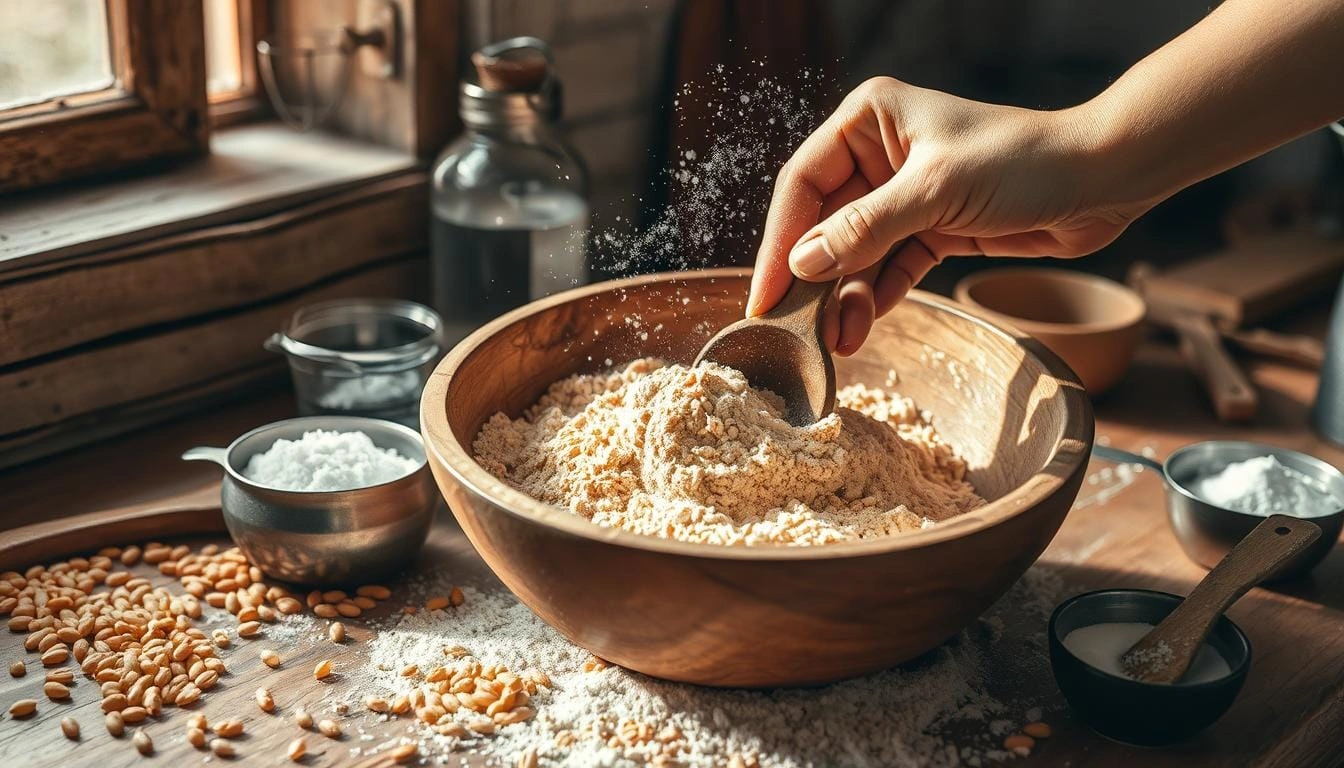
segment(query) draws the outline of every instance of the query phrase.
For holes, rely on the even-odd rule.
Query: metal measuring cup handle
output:
[[[339,356],[326,353],[319,348],[296,340],[283,333],[275,332],[263,342],[263,348],[269,351],[340,368],[355,375],[362,374],[364,370],[359,364]]]
[[[1092,448],[1092,455],[1101,459],[1117,463],[1127,463],[1138,464],[1157,471],[1161,474],[1165,472],[1164,465],[1156,460],[1148,457],[1108,446],[1094,444]]]
[[[199,446],[188,449],[181,456],[182,459],[188,461],[209,461],[228,469],[227,456],[228,452],[226,448],[222,448],[205,446]]]

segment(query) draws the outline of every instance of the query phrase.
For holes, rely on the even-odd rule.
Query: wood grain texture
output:
[[[1006,613],[995,654],[982,664],[989,692],[1003,704],[1009,720],[1040,706],[1055,735],[1038,743],[1032,757],[1013,765],[1172,768],[1335,768],[1344,749],[1344,647],[1336,640],[1344,617],[1344,548],[1336,548],[1309,580],[1250,592],[1228,612],[1254,642],[1254,659],[1241,696],[1222,720],[1187,744],[1159,750],[1130,748],[1102,739],[1071,716],[1053,682],[1044,650],[1045,624],[1027,611]],[[0,528],[15,520],[40,521],[186,492],[210,480],[213,468],[177,459],[186,445],[223,443],[261,423],[292,415],[292,394],[285,392],[244,404],[205,410],[158,428],[0,474]],[[1311,372],[1271,361],[1254,361],[1247,372],[1266,396],[1257,419],[1248,424],[1224,424],[1207,411],[1199,386],[1189,379],[1175,346],[1152,339],[1145,341],[1124,383],[1098,404],[1097,434],[1119,448],[1165,454],[1195,439],[1245,439],[1277,443],[1344,466],[1344,450],[1320,441],[1307,427],[1306,416],[1317,381]],[[1163,504],[1161,480],[1149,473],[1121,478],[1110,464],[1091,464],[1078,501],[1033,571],[1044,593],[1062,598],[1092,589],[1133,586],[1186,594],[1207,572],[1186,559],[1170,530]],[[42,754],[63,765],[104,768],[185,764],[202,759],[181,742],[184,718],[177,712],[152,727],[160,755],[148,762],[102,731],[91,685],[76,684],[74,704],[40,710],[37,721],[0,720],[0,764],[25,765],[11,756]],[[299,701],[311,706],[330,692],[311,681],[312,656],[301,657],[302,669],[265,670],[254,658],[256,648],[244,648],[224,688],[233,698],[206,699],[206,714],[246,712],[248,735],[240,765],[251,765],[257,753],[274,758],[296,731],[286,719]],[[454,576],[488,591],[502,590],[451,517],[437,523],[414,569],[449,569]],[[351,765],[348,749],[402,733],[359,714],[346,724],[362,726],[375,740],[332,745],[310,736],[309,747],[328,750],[311,760],[312,765]],[[262,715],[249,698],[259,680],[281,680],[271,689],[288,691],[278,719]],[[33,695],[35,675],[16,681],[0,674],[0,703]],[[333,658],[358,663],[368,629],[360,622],[348,622],[357,640]],[[84,725],[85,741],[72,745],[60,735],[57,720],[73,714]],[[0,658],[17,658],[22,637],[0,631]],[[393,610],[406,593],[398,585]]]
[[[148,765],[177,766],[199,764],[209,755],[185,743],[187,714],[201,711],[211,720],[237,719],[245,723],[244,735],[232,741],[238,755],[232,760],[213,759],[219,764],[292,765],[283,757],[289,741],[303,736],[309,753],[301,765],[392,767],[386,751],[406,734],[406,720],[385,721],[355,705],[344,715],[335,709],[337,699],[359,700],[353,689],[361,682],[367,643],[374,635],[369,622],[386,620],[410,600],[409,590],[399,586],[392,597],[361,619],[344,619],[347,640],[339,645],[325,640],[273,639],[264,624],[261,634],[251,639],[235,638],[229,649],[221,650],[229,672],[189,710],[166,706],[163,715],[140,723],[154,742],[153,756],[143,758],[131,744],[132,727],[118,740],[105,731],[97,684],[77,672],[69,701],[56,703],[42,695],[43,669],[36,655],[24,653],[23,634],[0,632],[0,652],[7,666],[19,658],[28,662],[28,675],[19,679],[0,673],[0,702],[5,706],[20,698],[38,698],[37,714],[24,720],[0,718],[0,766],[61,765],[107,768],[141,768]],[[45,524],[0,534],[0,567],[33,564],[23,556],[41,552],[46,563],[110,545],[139,544],[152,540],[229,546],[218,508],[218,484],[193,493],[66,519],[71,529],[63,532]],[[292,719],[300,706],[317,718],[338,720],[345,732],[338,740],[300,729]],[[462,559],[465,544],[442,526],[427,555]],[[142,563],[128,569],[176,592],[183,591],[177,581]],[[260,710],[253,695],[259,686],[271,691],[277,709],[268,715]],[[62,734],[58,721],[69,716],[81,724],[80,741],[72,742]],[[321,683],[313,678],[313,667],[323,658],[333,661],[334,673]],[[260,649],[276,650],[282,661],[277,669],[268,668],[259,658]],[[486,575],[480,564],[461,572],[464,578]],[[467,768],[481,768],[485,761],[478,757],[465,760]],[[434,561],[423,555],[417,566],[428,570]],[[314,627],[324,633],[327,622],[317,619]]]
[[[695,365],[707,360],[736,369],[744,374],[754,387],[770,390],[784,399],[786,416],[792,424],[803,425],[815,423],[835,410],[836,378],[832,356],[826,345],[821,325],[824,309],[832,298],[838,280],[821,283],[795,281],[777,305],[762,315],[732,322],[713,336],[695,358]]]
[[[212,483],[182,495],[131,506],[68,517],[5,531],[0,549],[0,570],[23,570],[35,563],[46,563],[77,553],[97,551],[112,541],[139,541],[171,536],[219,535],[225,532],[223,517],[219,509],[219,483]]]
[[[1321,530],[1314,522],[1276,514],[1265,519],[1228,553],[1165,619],[1121,656],[1125,671],[1137,679],[1171,684],[1179,681],[1185,674],[1215,623],[1232,604],[1249,590],[1277,572],[1294,557],[1302,552],[1321,535]]]
[[[836,362],[839,382],[881,386],[894,368],[904,392],[932,414],[943,437],[963,451],[971,468],[969,479],[991,503],[932,529],[890,538],[817,547],[720,547],[660,539],[594,526],[573,514],[540,503],[510,488],[474,462],[467,451],[484,421],[500,410],[515,417],[553,381],[580,370],[596,370],[604,358],[620,361],[647,354],[689,364],[712,333],[740,316],[749,278],[744,270],[716,270],[613,281],[538,301],[487,325],[451,351],[428,382],[422,402],[422,429],[441,490],[480,555],[521,601],[572,641],[607,660],[657,677],[706,685],[756,687],[823,683],[879,669],[923,654],[966,626],[1008,588],[1048,544],[1078,490],[1092,437],[1091,408],[1081,386],[1059,359],[1031,339],[996,330],[944,301],[917,291],[877,325],[867,344],[853,358]],[[858,584],[901,584],[898,590],[853,589]],[[633,314],[655,332],[641,332],[624,321]],[[990,404],[978,413],[964,407],[966,400]],[[824,638],[828,653],[817,654],[818,638]]]
[[[157,174],[23,196],[0,207],[0,276],[6,280],[31,276],[78,257],[96,258],[122,247],[188,231],[272,215],[284,209],[414,171],[417,160],[406,153],[324,134],[301,134],[274,124],[241,126],[214,134],[211,155],[192,164]]]
[[[1259,322],[1312,296],[1327,292],[1337,284],[1339,276],[1344,270],[1344,244],[1300,232],[1265,235],[1240,241],[1233,248],[1191,260],[1161,272],[1140,276],[1138,288],[1149,300],[1208,315],[1225,328],[1242,327]]]
[[[1228,421],[1246,421],[1253,418],[1258,407],[1259,396],[1223,346],[1222,339],[1209,316],[1181,311],[1170,316],[1169,321],[1178,338],[1182,354],[1190,368],[1203,384],[1219,417]]]
[[[109,345],[0,373],[0,401],[7,405],[0,413],[0,467],[14,462],[6,452],[23,445],[25,459],[32,459],[35,445],[59,435],[79,434],[90,425],[116,419],[120,410],[187,390],[209,387],[221,378],[266,365],[276,372],[285,368],[283,359],[262,349],[261,341],[281,326],[296,309],[313,302],[347,296],[395,297],[416,296],[424,289],[427,265],[418,254],[372,265],[367,269],[286,296],[281,300]]]
[[[412,4],[412,11],[405,52],[409,63],[409,76],[413,83],[413,103],[415,131],[412,149],[418,156],[429,159],[442,150],[460,130],[460,120],[458,115],[459,43],[467,37],[460,28],[463,13],[459,0],[416,0]]]
[[[151,160],[199,154],[207,151],[207,128],[203,17],[201,3],[170,0],[112,0],[108,5],[114,68],[125,97],[109,108],[105,105],[58,109],[0,124],[0,193],[126,168]]]
[[[0,367],[105,339],[116,334],[275,299],[394,256],[423,250],[426,246],[428,205],[424,175],[413,172],[243,223],[206,228],[100,254],[97,261],[15,280],[0,275],[0,306],[8,307],[0,330]]]

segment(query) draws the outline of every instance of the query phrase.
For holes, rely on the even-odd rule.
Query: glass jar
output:
[[[431,242],[434,306],[444,320],[446,342],[452,345],[484,323],[526,302],[588,282],[586,243],[589,215],[586,173],[575,152],[558,136],[555,125],[560,113],[560,89],[546,44],[534,38],[515,38],[483,48],[473,56],[480,82],[462,82],[460,110],[466,131],[439,155],[432,172],[432,223]]]
[[[264,342],[266,349],[287,355],[300,415],[356,415],[390,420],[418,429],[420,394],[443,349],[442,320],[428,307],[409,301],[374,299],[345,299],[309,305],[294,314],[283,332],[274,334]]]

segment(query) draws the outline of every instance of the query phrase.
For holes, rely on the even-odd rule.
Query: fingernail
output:
[[[820,237],[814,237],[795,246],[789,257],[790,265],[795,273],[803,277],[811,277],[822,274],[834,268],[837,262],[826,248],[824,238]]]

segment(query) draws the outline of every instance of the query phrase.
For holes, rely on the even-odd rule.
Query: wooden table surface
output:
[[[1171,749],[1141,750],[1117,745],[1091,733],[1070,715],[1048,672],[1041,650],[1045,627],[1038,614],[1006,623],[1002,633],[1023,652],[991,661],[989,691],[1003,702],[1030,702],[1042,706],[1056,733],[1020,764],[1084,766],[1252,766],[1278,768],[1344,765],[1344,550],[1338,548],[1307,580],[1277,589],[1254,589],[1229,612],[1252,639],[1255,659],[1242,694],[1229,713],[1195,740]],[[176,494],[216,479],[213,467],[179,462],[177,455],[192,444],[222,444],[254,425],[291,415],[287,393],[276,395],[0,474],[0,525],[4,528]],[[1253,424],[1219,425],[1170,343],[1148,340],[1122,385],[1097,404],[1097,436],[1122,449],[1153,449],[1159,457],[1194,440],[1229,437],[1253,439],[1303,450],[1344,467],[1344,452],[1313,435],[1305,423],[1315,388],[1314,374],[1278,364],[1250,362],[1251,376],[1262,392],[1262,412]],[[1206,571],[1185,559],[1167,525],[1159,479],[1148,471],[1126,480],[1107,465],[1095,462],[1072,513],[1036,567],[1062,579],[1061,597],[1096,588],[1126,586],[1187,593]],[[18,680],[0,676],[0,704],[37,692],[41,707],[36,720],[0,719],[0,765],[145,765],[125,740],[115,744],[103,729],[92,683],[77,683],[74,704],[54,705],[40,697],[40,672]],[[253,653],[234,654],[230,672],[246,680],[207,695],[207,714],[234,698],[248,721],[248,737],[238,743],[241,754],[279,764],[284,745],[298,733],[293,724],[269,725],[252,702],[253,676],[263,676],[272,690],[287,692],[281,709],[325,695],[310,676],[319,648],[308,648],[277,672],[265,671]],[[457,527],[444,514],[419,561],[445,563],[469,580],[491,579]],[[362,713],[351,713],[375,739],[332,744],[314,733],[307,737],[313,765],[351,764],[350,746],[370,746],[393,735],[393,726],[379,725]],[[176,765],[203,759],[182,742],[184,716],[170,708],[171,717],[151,728],[159,748],[155,764]],[[69,713],[82,721],[84,742],[70,745],[60,734],[57,721]],[[7,664],[22,655],[21,636],[0,632],[0,658]],[[331,654],[338,664],[358,658],[357,641]],[[347,622],[357,640],[369,636],[356,622]],[[380,612],[402,605],[395,596]]]

